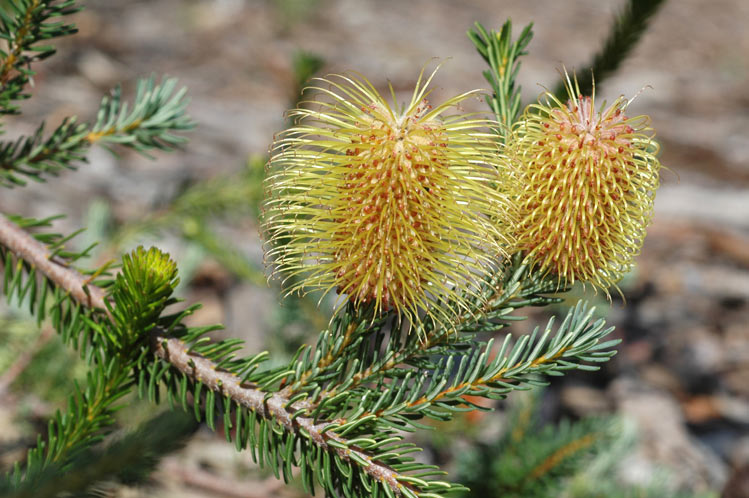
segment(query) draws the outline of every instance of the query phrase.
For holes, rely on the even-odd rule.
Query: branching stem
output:
[[[228,397],[250,410],[267,419],[277,421],[286,431],[306,434],[315,444],[328,451],[335,451],[343,460],[353,460],[353,455],[369,463],[365,470],[368,474],[379,481],[386,483],[396,492],[408,484],[399,482],[399,473],[390,467],[379,463],[362,450],[350,444],[342,437],[327,428],[336,422],[316,422],[313,418],[301,416],[294,417],[295,412],[309,409],[309,404],[303,401],[293,403],[289,406],[289,398],[279,393],[271,394],[241,383],[240,379],[232,373],[216,369],[216,365],[211,361],[199,355],[189,353],[186,344],[178,339],[166,336],[162,331],[155,331],[151,336],[153,350],[158,357],[168,362],[184,374],[215,392]],[[332,446],[327,443],[331,440],[341,444]]]
[[[23,42],[28,33],[31,28],[33,12],[38,8],[41,0],[35,0],[30,3],[25,12],[23,22],[12,41],[10,45],[10,50],[8,55],[0,68],[0,91],[9,80],[16,62],[21,56],[25,47]]]
[[[105,301],[105,292],[100,288],[90,284],[88,278],[65,264],[52,258],[47,247],[0,213],[0,243],[8,248],[19,257],[34,267],[62,289],[66,290],[71,297],[83,305],[95,309],[106,310]]]
[[[115,126],[112,126],[106,129],[99,131],[91,131],[85,135],[84,140],[91,144],[95,143],[106,137],[109,137],[117,133],[129,133],[138,129],[142,125],[142,120],[137,119],[123,129],[119,129]]]
[[[426,341],[420,344],[418,348],[413,347],[400,350],[386,361],[377,363],[356,374],[352,383],[346,385],[346,389],[352,389],[371,380],[381,373],[386,372],[400,365],[445,341],[451,333],[449,330],[442,328],[427,335]],[[495,294],[480,308],[482,313],[488,312],[490,307],[500,308],[518,296],[518,293],[506,294],[497,289]],[[475,318],[475,314],[466,312],[461,315],[455,326],[459,327],[468,323]],[[339,394],[338,386],[328,390],[323,390],[315,397],[319,400]],[[351,334],[347,331],[347,340]]]
[[[324,450],[336,452],[343,460],[367,461],[365,472],[377,480],[386,484],[398,495],[405,486],[417,492],[410,484],[400,480],[401,475],[396,471],[372,458],[366,451],[349,444],[347,440],[329,429],[336,422],[316,422],[312,417],[294,416],[296,411],[309,409],[309,404],[302,401],[289,404],[289,398],[279,393],[271,394],[242,383],[235,374],[218,369],[214,362],[200,355],[188,352],[188,345],[176,338],[167,336],[164,331],[155,330],[151,337],[154,354],[165,361],[197,383],[201,383],[215,392],[226,396],[262,417],[276,421],[288,431],[303,434]],[[90,283],[87,278],[73,268],[51,259],[46,246],[34,238],[0,213],[0,242],[29,264],[35,267],[82,305],[106,311],[104,290]],[[330,445],[331,440],[338,444]]]

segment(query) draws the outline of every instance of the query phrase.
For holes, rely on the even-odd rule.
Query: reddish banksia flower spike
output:
[[[475,115],[445,114],[476,91],[459,95],[434,108],[429,104],[427,87],[435,73],[424,79],[422,71],[409,104],[400,110],[390,106],[366,78],[354,76],[335,76],[317,81],[318,99],[291,111],[298,123],[278,137],[272,146],[266,185],[267,191],[263,227],[267,241],[267,252],[277,271],[291,280],[289,292],[313,289],[334,290],[345,295],[355,304],[374,303],[375,311],[393,310],[412,321],[421,310],[446,324],[467,308],[465,298],[477,295],[478,286],[513,242],[508,234],[513,212],[506,192],[513,181],[509,167],[496,142],[496,122]]]
[[[623,97],[617,98],[612,104],[595,107],[595,87],[592,97],[581,96],[577,82],[565,74],[569,99],[565,105],[548,92],[544,99],[529,107],[514,128],[512,154],[518,161],[520,223],[516,235],[519,249],[526,253],[526,261],[531,262],[542,272],[552,274],[569,283],[580,281],[606,291],[633,267],[633,259],[640,251],[652,213],[655,194],[659,184],[660,163],[656,156],[658,149],[648,116],[628,117],[625,113],[630,102]]]

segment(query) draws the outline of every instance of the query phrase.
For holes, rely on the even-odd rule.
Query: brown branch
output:
[[[549,456],[540,464],[532,470],[528,477],[528,481],[536,481],[555,467],[556,467],[565,459],[591,446],[598,438],[598,434],[587,434],[582,437],[574,440],[558,449],[554,453]]]
[[[88,133],[84,136],[84,140],[88,142],[89,144],[93,144],[105,138],[113,135],[118,132],[125,133],[129,133],[137,129],[142,123],[142,119],[137,119],[120,131],[115,125],[104,130],[96,132],[92,131]]]
[[[289,398],[277,393],[271,395],[252,386],[246,385],[233,373],[217,369],[217,365],[201,355],[189,352],[187,344],[179,339],[167,336],[163,330],[156,330],[151,333],[153,353],[193,380],[224,396],[228,396],[237,403],[265,418],[275,420],[289,432],[307,434],[315,444],[327,451],[333,451],[341,458],[349,461],[355,458],[367,462],[364,471],[373,478],[387,485],[399,496],[404,486],[416,491],[409,483],[399,481],[401,475],[390,467],[375,460],[362,449],[348,444],[347,440],[330,430],[334,422],[315,422],[314,418],[293,415],[298,411],[309,409],[309,404],[302,401],[289,405]],[[104,290],[90,283],[86,277],[72,268],[51,259],[47,247],[0,213],[0,244],[9,248],[14,254],[34,267],[84,306],[91,307],[106,313]],[[340,444],[332,446],[330,440]]]
[[[302,401],[289,405],[289,398],[278,393],[268,396],[268,393],[246,385],[233,373],[216,369],[215,363],[199,355],[188,352],[187,346],[183,341],[166,335],[163,330],[155,330],[151,336],[153,349],[156,355],[195,381],[222,395],[227,396],[239,404],[265,418],[274,420],[291,433],[305,432],[315,444],[327,451],[333,451],[344,460],[351,460],[354,456],[367,462],[365,472],[377,480],[385,483],[398,494],[400,488],[408,485],[399,481],[400,474],[392,468],[373,459],[364,451],[354,446],[349,445],[345,439],[329,430],[334,422],[316,422],[313,418],[301,416],[293,417],[298,410],[308,410],[309,404]],[[343,444],[345,448],[329,445],[330,440]]]
[[[18,257],[22,259],[36,269],[61,288],[67,291],[70,296],[78,302],[85,306],[106,311],[104,290],[89,283],[88,279],[74,269],[69,267],[62,262],[53,259],[45,245],[37,240],[0,213],[0,243],[8,248]]]

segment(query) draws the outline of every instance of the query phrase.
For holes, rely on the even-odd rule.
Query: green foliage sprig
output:
[[[540,390],[526,396],[510,410],[507,430],[496,441],[480,442],[459,458],[459,474],[477,496],[487,497],[542,498],[561,495],[568,491],[569,478],[577,473],[613,440],[618,429],[618,423],[612,418],[586,418],[576,422],[565,420],[558,424],[541,424],[539,418]]]
[[[517,39],[512,40],[512,24],[509,19],[502,27],[499,32],[487,31],[481,24],[477,22],[474,29],[468,31],[468,36],[476,47],[479,53],[489,65],[489,69],[483,72],[485,79],[490,83],[493,94],[485,96],[487,103],[493,111],[502,127],[499,131],[505,143],[511,126],[517,119],[522,109],[520,95],[521,87],[515,83],[520,66],[519,58],[527,53],[527,47],[533,37],[532,24],[527,25],[521,32]]]
[[[21,484],[13,487],[7,482],[0,482],[0,495],[15,498],[50,498],[58,496],[62,493],[73,493],[77,496],[102,496],[98,488],[103,487],[103,483],[119,483],[131,485],[146,481],[162,456],[182,447],[199,426],[191,416],[178,412],[167,411],[153,417],[131,432],[118,436],[104,447],[91,447],[82,452],[66,465],[64,474],[61,478],[61,467],[56,465],[49,466],[41,472],[32,480],[27,479]]]
[[[57,296],[57,302],[54,306],[53,322],[62,335],[82,351],[88,351],[87,359],[91,367],[85,388],[75,387],[74,394],[70,397],[66,414],[59,412],[49,424],[47,437],[28,453],[25,470],[17,466],[11,479],[17,487],[23,482],[33,481],[38,473],[53,464],[63,466],[85,448],[101,440],[107,428],[114,424],[113,414],[118,408],[115,402],[128,393],[133,383],[130,372],[136,367],[138,358],[132,355],[133,346],[141,339],[133,330],[133,326],[139,326],[138,333],[150,330],[159,321],[176,283],[176,269],[167,256],[156,250],[146,251],[139,249],[124,259],[122,272],[110,285],[111,294],[105,297],[103,288],[88,285],[86,279],[76,272],[48,259],[46,247],[33,238],[13,231],[17,229],[6,218],[0,218],[0,240],[8,245],[8,239],[14,237],[16,248],[35,264],[19,258],[13,285],[6,287],[9,298],[15,294],[18,298],[38,279],[48,283],[49,287],[40,287],[38,292],[43,293],[39,302],[44,303],[47,292]],[[37,268],[44,276],[36,275]],[[3,266],[6,276],[8,266]],[[111,298],[116,305],[108,303]]]
[[[102,100],[95,122],[91,125],[77,122],[75,117],[66,118],[45,140],[43,123],[32,136],[19,138],[13,142],[0,141],[0,187],[23,186],[25,177],[37,181],[43,181],[46,175],[58,175],[62,170],[75,168],[76,164],[85,161],[85,154],[93,143],[99,143],[107,147],[113,144],[129,147],[145,155],[152,149],[169,150],[184,142],[184,138],[174,134],[175,131],[189,130],[194,125],[185,113],[187,102],[184,88],[176,91],[177,80],[169,79],[157,84],[154,78],[139,79],[132,109],[121,98],[120,87],[116,88]]]
[[[9,0],[0,9],[0,37],[7,42],[7,48],[0,52],[0,114],[17,114],[20,108],[15,101],[28,98],[29,94],[23,92],[35,73],[31,68],[31,64],[51,56],[56,52],[53,46],[38,44],[43,41],[72,34],[78,30],[73,25],[57,18],[75,13],[81,9],[74,0],[53,1],[29,0]]]
[[[115,87],[111,94],[103,98],[96,120],[85,138],[90,143],[116,144],[132,148],[145,155],[150,149],[173,150],[177,145],[186,142],[185,138],[174,134],[175,131],[183,131],[191,129],[195,125],[185,112],[188,102],[186,98],[186,88],[177,89],[177,80],[172,78],[157,84],[152,77],[138,81],[132,109],[122,100],[120,87]]]

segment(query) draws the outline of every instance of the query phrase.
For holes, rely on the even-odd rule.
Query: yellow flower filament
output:
[[[551,273],[568,282],[583,281],[605,290],[616,283],[633,266],[633,259],[640,251],[651,216],[655,194],[658,185],[660,164],[656,156],[658,147],[646,116],[629,118],[624,114],[629,102],[621,96],[611,104],[595,109],[595,91],[592,97],[581,97],[575,80],[574,86],[567,76],[569,100],[565,106],[551,94],[546,94],[546,101],[530,106],[515,128],[513,150],[520,163],[520,199],[521,219],[517,233],[519,247],[542,272]]]
[[[450,320],[474,292],[480,282],[511,242],[507,233],[512,214],[507,193],[512,176],[490,130],[496,123],[476,116],[442,115],[476,92],[456,96],[434,109],[429,103],[427,87],[434,73],[423,82],[421,75],[409,105],[397,113],[364,78],[341,76],[321,81],[328,85],[314,88],[327,98],[312,103],[316,109],[300,108],[293,111],[299,122],[275,141],[266,186],[269,192],[264,226],[273,247],[268,251],[282,274],[299,278],[290,290],[314,288],[336,290],[358,304],[374,302],[377,311],[392,309],[412,319],[421,309],[442,320]]]

